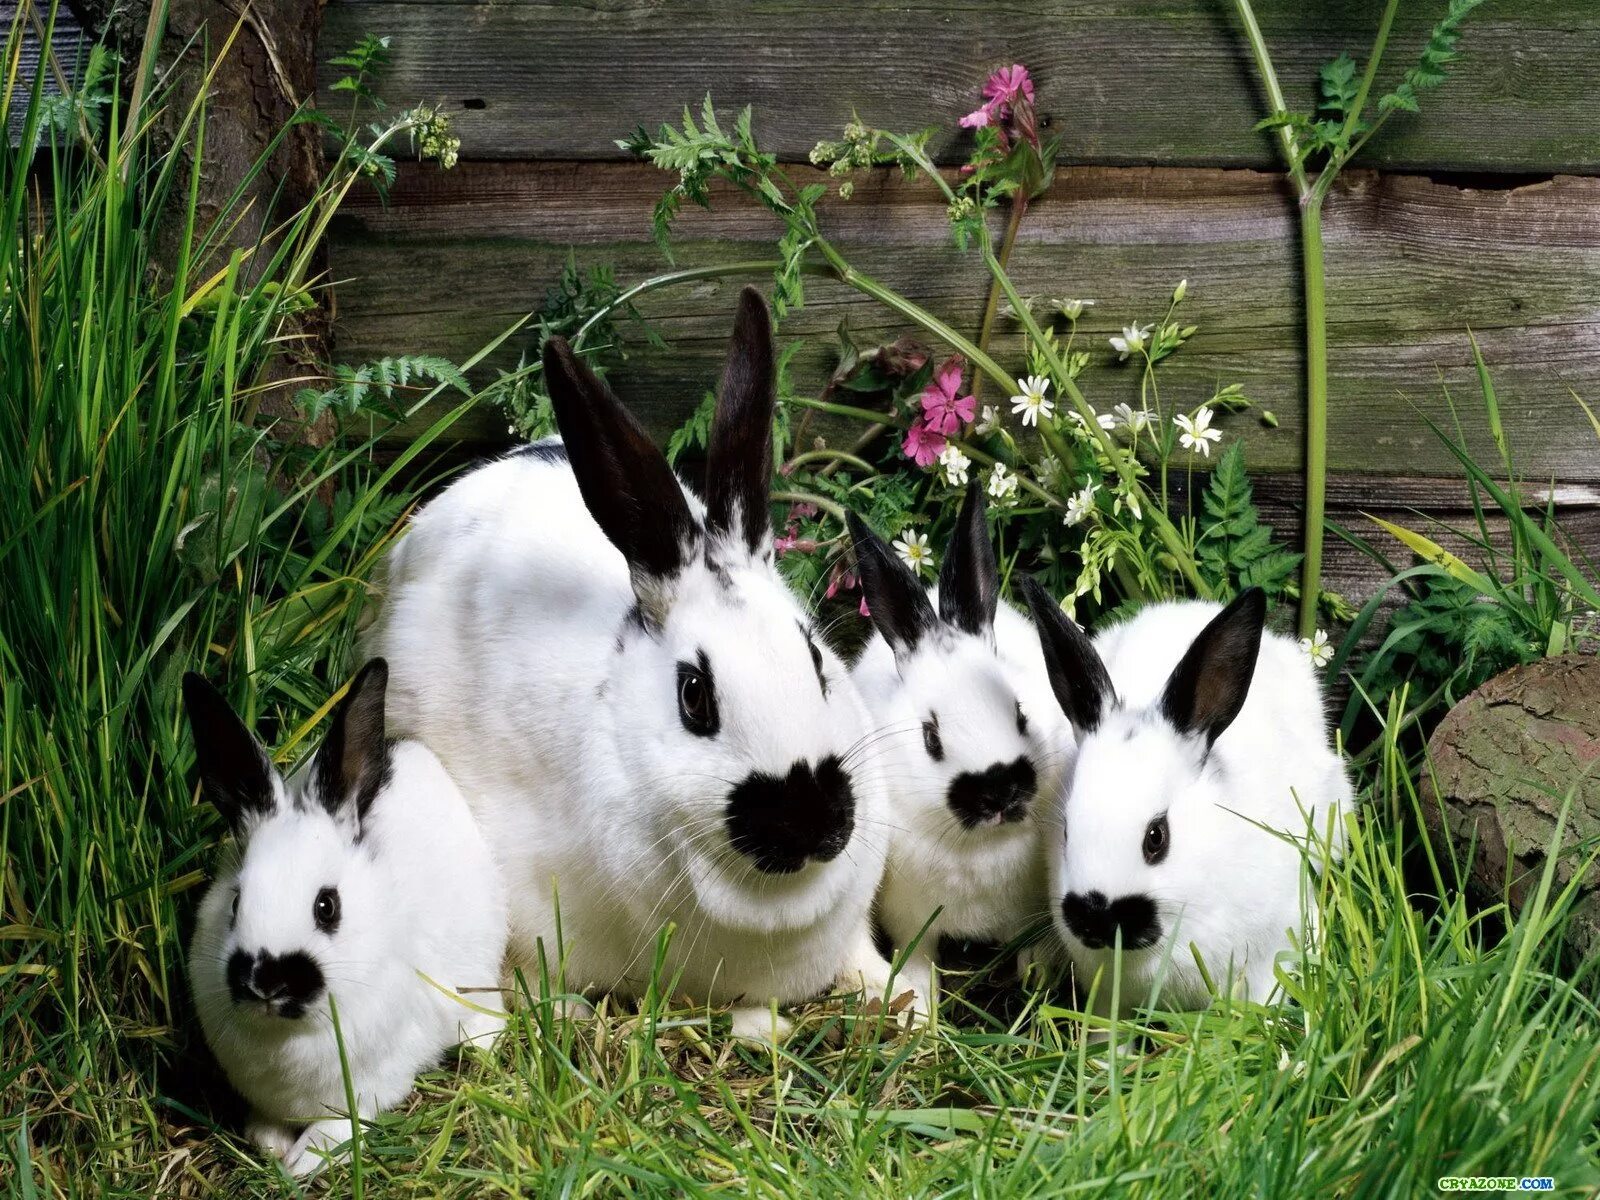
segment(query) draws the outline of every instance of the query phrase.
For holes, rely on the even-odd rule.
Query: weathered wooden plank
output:
[[[47,30],[56,61],[54,69],[45,64],[43,91],[50,95],[59,94],[60,88],[56,70],[69,84],[74,80],[88,51],[88,42],[74,14],[62,3],[51,26],[48,4],[24,16],[25,23],[18,55],[16,84],[7,118],[8,144],[14,146],[20,142],[26,121],[28,96],[39,73],[42,59],[40,29]],[[10,30],[15,23],[19,6],[12,0],[0,1],[0,29]]]
[[[1337,472],[1451,476],[1459,470],[1422,420],[1452,421],[1442,388],[1450,387],[1474,452],[1493,457],[1476,391],[1466,329],[1474,329],[1492,369],[1523,468],[1532,475],[1600,481],[1600,446],[1569,391],[1600,398],[1600,309],[1592,284],[1600,270],[1600,180],[1566,176],[1513,190],[1474,190],[1412,177],[1356,174],[1330,199],[1327,221],[1332,392],[1330,462]],[[1191,407],[1231,380],[1281,420],[1275,431],[1246,414],[1225,419],[1225,429],[1249,438],[1251,462],[1269,472],[1299,469],[1302,419],[1300,298],[1292,207],[1277,176],[1247,171],[1073,168],[1029,214],[1012,266],[1025,293],[1095,299],[1080,336],[1096,356],[1083,385],[1099,408],[1137,398],[1137,372],[1117,362],[1105,339],[1126,322],[1157,320],[1178,277],[1191,279],[1185,313],[1201,331],[1161,372],[1163,403]],[[464,358],[522,313],[537,308],[571,249],[581,261],[614,263],[624,283],[657,273],[665,267],[649,236],[649,206],[666,177],[639,165],[469,164],[452,174],[407,169],[388,207],[359,200],[335,231],[332,262],[341,284],[336,334],[342,358],[425,351]],[[976,329],[986,281],[980,263],[948,246],[942,207],[932,191],[885,172],[826,210],[827,229],[852,259],[963,329]],[[613,378],[657,433],[673,426],[716,379],[738,279],[653,292],[639,306],[671,346],[664,354],[639,347]],[[859,340],[886,340],[903,331],[891,313],[838,283],[809,283],[807,306],[784,323],[784,336],[808,339],[794,366],[799,386],[817,388],[831,364],[831,332],[846,318]],[[697,266],[770,256],[776,221],[742,202],[682,217],[679,265]],[[505,426],[487,412],[463,428],[466,437],[493,439]],[[1003,361],[1016,362],[1015,338],[997,343]]]
[[[1271,146],[1253,127],[1264,111],[1230,5],[1213,0],[756,0],[733,5],[695,0],[501,0],[480,4],[435,0],[332,0],[327,9],[324,54],[335,53],[367,31],[394,36],[395,68],[385,90],[395,98],[441,100],[458,123],[469,158],[615,159],[615,142],[642,121],[652,128],[711,91],[721,106],[755,105],[760,140],[788,160],[803,160],[819,137],[835,137],[855,109],[877,126],[905,130],[939,126],[933,149],[946,162],[964,153],[955,119],[972,108],[988,71],[1018,60],[1033,68],[1050,132],[1061,134],[1067,162],[1272,166]],[[1423,116],[1398,118],[1369,147],[1371,165],[1426,169],[1590,172],[1600,168],[1600,128],[1591,107],[1600,82],[1600,6],[1589,0],[1523,0],[1486,6],[1471,16],[1455,78],[1428,99]],[[1291,103],[1309,106],[1319,65],[1343,50],[1363,57],[1384,0],[1257,0],[1256,7]],[[1407,0],[1396,22],[1385,80],[1413,62],[1445,0]]]

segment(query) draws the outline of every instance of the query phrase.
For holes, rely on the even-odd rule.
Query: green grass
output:
[[[288,756],[300,752],[344,670],[368,574],[425,478],[417,458],[378,470],[368,441],[312,451],[257,420],[258,378],[291,309],[316,298],[305,252],[348,181],[336,177],[272,250],[219,263],[199,230],[192,254],[169,256],[171,221],[192,220],[195,179],[184,156],[159,151],[147,129],[160,91],[141,114],[108,109],[103,169],[72,151],[46,149],[31,177],[17,154],[0,159],[0,506],[0,1190],[6,1196],[288,1195],[297,1190],[238,1137],[237,1110],[199,1043],[183,977],[182,940],[220,829],[190,791],[176,683],[183,669],[204,669]],[[846,998],[808,1006],[781,1050],[730,1043],[721,1016],[654,1000],[638,1013],[603,1004],[595,1019],[560,1020],[538,981],[498,1046],[423,1077],[410,1104],[362,1131],[359,1175],[342,1165],[311,1190],[366,1195],[1419,1195],[1441,1174],[1552,1174],[1567,1193],[1600,1186],[1600,1028],[1589,967],[1574,974],[1561,949],[1571,896],[1544,888],[1523,913],[1474,913],[1457,893],[1457,865],[1414,861],[1416,794],[1393,697],[1387,737],[1368,761],[1364,804],[1348,857],[1321,882],[1321,929],[1281,1008],[1234,1003],[1092,1028],[1058,989],[948,1000],[937,1025],[912,1032]],[[415,457],[449,426],[445,417],[411,448]]]

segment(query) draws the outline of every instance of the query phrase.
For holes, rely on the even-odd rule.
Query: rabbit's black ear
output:
[[[334,711],[329,730],[317,755],[315,784],[320,803],[335,816],[353,803],[357,823],[365,819],[371,804],[389,778],[390,746],[385,734],[385,704],[388,670],[385,659],[373,658],[358,673]]]
[[[898,658],[912,651],[938,620],[919,579],[895,554],[891,548],[854,513],[849,512],[847,522],[853,543],[856,562],[871,620]]]
[[[1230,726],[1244,705],[1254,673],[1266,615],[1265,593],[1257,587],[1245,590],[1207,625],[1192,643],[1167,681],[1161,700],[1161,712],[1181,733],[1204,735],[1208,746]]]
[[[267,815],[275,808],[274,773],[266,750],[239,719],[221,693],[199,674],[190,671],[183,676],[184,704],[196,747],[197,769],[204,795],[236,832],[249,817]]]
[[[587,509],[609,541],[624,555],[638,591],[641,575],[658,580],[672,575],[682,567],[699,532],[676,476],[643,427],[561,337],[551,337],[542,351],[545,379],[569,461]],[[543,514],[529,514],[531,519],[543,519]]]
[[[986,504],[982,488],[976,479],[969,485],[946,551],[939,578],[939,612],[944,621],[971,634],[988,635],[992,630],[998,602],[999,574],[986,520]]]
[[[742,292],[709,440],[705,492],[708,528],[738,538],[753,555],[771,555],[772,535],[769,501],[773,459],[772,427],[775,403],[774,333],[766,304],[757,289],[746,287]]]
[[[1040,639],[1049,679],[1054,693],[1064,713],[1081,736],[1097,728],[1105,714],[1116,701],[1115,691],[1106,668],[1087,634],[1064,614],[1056,600],[1039,581],[1029,575],[1021,578],[1021,586],[1031,610]]]

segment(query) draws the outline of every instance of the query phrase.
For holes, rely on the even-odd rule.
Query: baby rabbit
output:
[[[226,819],[240,846],[238,860],[221,871],[201,903],[189,961],[194,998],[207,1042],[252,1111],[246,1133],[298,1176],[320,1168],[326,1153],[351,1136],[346,1091],[328,1000],[334,999],[360,1117],[370,1117],[406,1098],[417,1074],[462,1040],[489,1040],[503,1024],[498,992],[460,998],[453,989],[496,987],[506,938],[506,901],[489,850],[460,794],[435,756],[417,742],[388,742],[384,733],[385,663],[380,659],[366,664],[335,711],[327,737],[306,769],[287,784],[221,695],[196,673],[184,676],[184,696],[204,794]]]
[[[1308,657],[1290,638],[1264,632],[1265,593],[1250,588],[1227,606],[1194,601],[1157,604],[1090,639],[1067,618],[1041,584],[1024,581],[1056,697],[1081,736],[1076,764],[1050,829],[1050,881],[1058,930],[1084,992],[1103,967],[1096,1006],[1109,1010],[1115,946],[1121,944],[1120,993],[1124,1008],[1158,1000],[1165,1007],[1203,1007],[1211,998],[1193,952],[1197,950],[1212,981],[1262,1002],[1275,990],[1274,956],[1290,949],[1289,930],[1299,930],[1307,901],[1306,856],[1320,869],[1319,847],[1342,853],[1344,814],[1353,800],[1343,761],[1330,745],[1321,692]]]
[[[936,591],[926,593],[915,574],[853,513],[848,520],[867,605],[877,632],[852,671],[879,730],[892,799],[890,855],[878,900],[878,915],[897,952],[906,948],[940,908],[906,964],[907,977],[931,1003],[931,966],[941,935],[989,941],[1010,941],[1047,912],[1046,869],[1035,809],[1035,796],[1053,797],[1074,751],[1073,733],[1052,696],[1037,635],[1025,617],[999,601],[1000,583],[980,486],[974,482],[964,499],[946,550]]]
[[[703,500],[686,489],[635,418],[559,337],[547,342],[542,365],[562,439],[542,441],[467,474],[422,510],[390,558],[383,606],[368,643],[394,667],[393,709],[403,729],[434,747],[468,794],[498,856],[511,894],[511,964],[533,972],[563,959],[567,987],[637,997],[648,987],[660,929],[674,924],[661,982],[698,1001],[733,1005],[737,1036],[771,1034],[768,1003],[802,1001],[841,980],[883,994],[889,969],[872,946],[869,911],[885,856],[882,783],[871,759],[868,717],[844,668],[775,568],[770,508],[775,385],[772,325],[758,292],[744,290],[712,427]]]

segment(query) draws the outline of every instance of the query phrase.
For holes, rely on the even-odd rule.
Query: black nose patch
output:
[[[1008,764],[997,763],[980,773],[962,773],[951,782],[947,799],[948,805],[964,829],[1015,822],[1024,817],[1037,785],[1035,770],[1025,757]]]
[[[1123,949],[1142,949],[1155,944],[1162,934],[1154,902],[1143,894],[1126,895],[1110,902],[1097,890],[1085,894],[1069,893],[1063,899],[1061,907],[1066,925],[1076,938],[1092,950],[1113,946],[1119,929]]]
[[[292,1020],[301,1016],[324,989],[324,977],[315,960],[301,951],[279,956],[265,953],[255,956],[237,949],[229,958],[226,974],[231,997],[236,1004],[254,1003],[265,1004],[281,1016]]]
[[[725,817],[731,846],[751,859],[758,870],[775,875],[799,871],[809,860],[830,861],[843,851],[852,836],[855,804],[849,776],[836,757],[828,756],[815,766],[797,762],[784,778],[756,772],[731,791]]]

